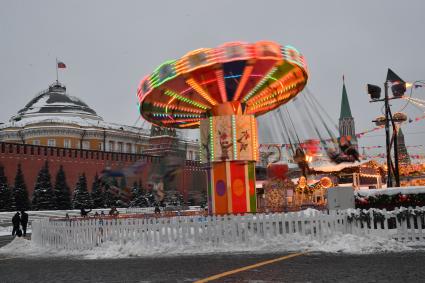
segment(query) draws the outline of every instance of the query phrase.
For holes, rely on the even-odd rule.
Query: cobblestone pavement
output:
[[[87,260],[75,258],[8,258],[4,256],[0,256],[0,282],[116,282],[192,282],[212,275],[282,256],[285,254],[231,254],[138,258],[91,260]],[[424,282],[425,272],[423,265],[425,261],[425,251],[390,253],[363,255],[332,254],[322,253],[311,253],[239,273],[220,279],[214,282],[250,282],[254,283],[267,282]]]

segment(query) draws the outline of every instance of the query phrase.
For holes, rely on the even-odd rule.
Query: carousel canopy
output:
[[[203,48],[190,52],[178,60],[167,61],[158,67],[153,73],[142,79],[138,88],[138,96],[140,104],[140,113],[145,119],[160,126],[180,128],[198,128],[201,119],[211,116],[218,116],[223,106],[233,109],[233,113],[261,115],[287,102],[301,91],[307,82],[308,72],[304,57],[293,47],[288,45],[282,46],[266,40],[251,44],[239,42],[227,43],[216,48]]]

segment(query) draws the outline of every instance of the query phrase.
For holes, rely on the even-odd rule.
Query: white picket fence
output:
[[[285,213],[212,216],[180,216],[165,218],[133,218],[97,219],[62,221],[44,219],[33,221],[32,240],[40,246],[51,247],[58,249],[79,250],[90,249],[101,245],[106,242],[112,242],[124,244],[130,241],[137,241],[146,246],[158,246],[165,243],[174,243],[178,245],[199,244],[219,245],[225,243],[248,243],[253,239],[270,239],[276,237],[285,237],[289,235],[300,235],[307,236],[313,239],[322,240],[337,232],[359,235],[374,234],[403,241],[425,241],[425,229],[422,216],[412,217],[399,221],[389,212],[381,211],[381,218],[374,217],[373,210],[366,212],[363,216],[370,214],[372,221],[351,219],[352,211],[333,211],[329,212],[309,211],[309,213],[297,212]]]

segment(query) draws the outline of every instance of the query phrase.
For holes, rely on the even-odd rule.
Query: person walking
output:
[[[112,207],[109,212],[109,215],[112,216],[117,216],[119,213],[115,207]]]
[[[161,212],[161,211],[158,205],[155,205],[154,213],[156,214],[160,214]]]
[[[29,216],[28,215],[24,210],[21,210],[21,216],[20,220],[23,232],[23,235],[25,238],[26,234],[26,233],[28,221]]]
[[[15,212],[17,213],[13,216],[12,221],[13,227],[12,236],[18,235],[20,230],[20,220],[21,222],[19,212]]]

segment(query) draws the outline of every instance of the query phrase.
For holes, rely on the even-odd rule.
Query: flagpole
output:
[[[58,61],[56,57],[56,73],[57,77],[56,82],[59,83],[58,78]]]

